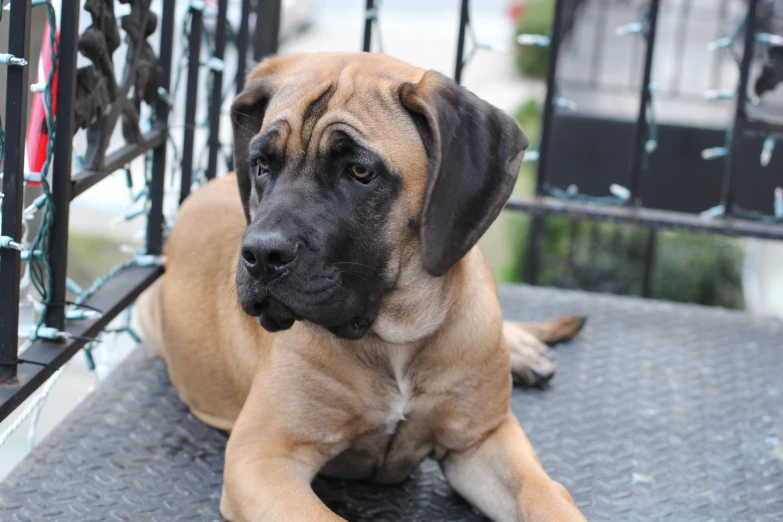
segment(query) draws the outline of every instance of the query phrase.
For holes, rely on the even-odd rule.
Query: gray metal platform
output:
[[[564,484],[590,520],[635,521],[783,521],[783,321],[718,310],[616,297],[525,287],[502,287],[500,293],[508,318],[535,319],[562,313],[589,314],[589,323],[576,341],[557,349],[558,371],[548,390],[515,390],[512,404],[551,475]],[[225,435],[202,425],[189,414],[168,382],[163,363],[140,349],[0,486],[0,521],[73,520],[217,520]],[[317,478],[313,487],[331,508],[351,521],[394,521],[485,520],[449,489],[435,465],[428,460],[407,483],[399,487],[378,487]]]

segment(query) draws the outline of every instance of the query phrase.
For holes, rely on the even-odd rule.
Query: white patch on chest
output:
[[[398,391],[391,397],[388,406],[388,410],[385,419],[385,423],[387,427],[387,434],[391,435],[395,433],[398,423],[405,420],[405,416],[408,409],[411,393],[412,384],[406,370],[411,354],[411,348],[404,346],[396,346],[390,348],[389,355],[389,360]]]

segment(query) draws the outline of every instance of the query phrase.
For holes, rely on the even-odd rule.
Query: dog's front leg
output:
[[[221,513],[226,520],[233,522],[247,521],[336,522],[346,522],[330,511],[312,491],[310,483],[315,473],[305,464],[291,457],[275,457],[265,456],[257,458],[227,461],[220,507]],[[252,447],[247,447],[246,451],[254,451]]]
[[[313,492],[311,482],[327,459],[314,444],[297,443],[296,438],[283,430],[273,400],[259,384],[257,377],[229,438],[225,456],[224,482],[220,508],[222,516],[232,522],[280,522],[346,522],[329,510]]]
[[[441,465],[445,475],[452,486],[469,501],[496,522],[583,522],[587,519],[581,514],[566,489],[546,474],[535,451],[515,417],[510,412],[505,420],[480,443],[464,451],[448,453]]]

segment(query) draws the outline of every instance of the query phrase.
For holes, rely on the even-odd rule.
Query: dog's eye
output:
[[[375,177],[375,173],[371,170],[361,165],[355,164],[350,164],[350,173],[352,177],[362,183],[369,184]]]
[[[265,174],[269,172],[269,166],[265,157],[260,157],[256,159],[256,164],[257,170],[256,174],[259,176],[263,176]]]

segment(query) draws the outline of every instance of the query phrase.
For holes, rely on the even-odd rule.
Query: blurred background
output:
[[[531,251],[531,216],[505,211],[479,243],[499,283],[529,282],[572,289],[634,295],[783,315],[783,246],[775,242],[663,231],[655,233],[643,228],[551,217],[540,220],[538,247]],[[744,0],[668,0],[661,7],[653,77],[656,86],[653,100],[659,145],[642,180],[641,195],[647,207],[696,213],[710,209],[720,198],[721,158],[705,159],[704,150],[722,146],[733,118],[734,103],[713,93],[737,88],[738,68],[730,52],[709,51],[708,44],[735,32],[745,8]],[[640,21],[647,2],[632,0],[575,0],[568,16],[557,78],[561,96],[568,101],[568,110],[556,113],[552,136],[558,152],[549,159],[549,179],[563,191],[578,183],[579,193],[606,196],[612,183],[625,183],[642,74],[644,41],[625,25]],[[555,0],[480,0],[471,3],[468,63],[461,84],[515,117],[534,145],[538,142],[549,50],[516,44],[516,35],[549,33]],[[143,241],[144,219],[133,219],[136,208],[126,179],[142,184],[142,159],[74,200],[71,209],[69,275],[83,289],[118,263],[130,258]],[[415,64],[453,77],[459,24],[459,0],[386,0],[378,5],[378,18],[372,48]],[[280,53],[361,50],[366,8],[362,0],[282,0]],[[98,371],[92,373],[79,355],[70,362],[37,419],[36,440],[44,437],[136,344],[128,336],[114,336],[94,353]],[[783,150],[773,155],[765,167],[759,157],[762,143],[750,143],[736,197],[743,207],[768,214],[773,212],[774,188],[783,185]],[[186,69],[187,2],[178,2],[175,35],[174,111],[169,121],[182,122],[185,106],[184,79]],[[237,48],[230,37],[225,59],[223,119],[220,132],[225,154],[219,174],[230,170],[231,140],[227,108],[233,98]],[[0,479],[27,453],[30,441],[28,422],[0,448]],[[196,178],[206,162],[207,95],[197,105]],[[783,89],[770,88],[751,108],[768,118],[783,119]],[[537,163],[525,162],[514,194],[533,195]],[[206,0],[203,60],[214,37],[217,0]],[[769,1],[766,22],[774,33],[783,17],[783,1]],[[228,21],[235,36],[240,17],[241,0],[229,0]],[[40,16],[31,41],[31,57],[40,53],[44,16]],[[178,189],[171,186],[167,192],[170,220],[174,218]],[[0,24],[0,46],[7,42],[7,16]],[[86,148],[83,132],[76,135],[75,155]],[[115,67],[122,67],[123,45],[115,56]],[[169,166],[174,170],[181,159],[175,150]],[[13,415],[0,425],[0,433],[14,421]],[[151,8],[160,14],[160,0],[153,0]],[[82,29],[89,24],[89,16],[81,15]],[[652,240],[655,244],[650,265],[648,252]],[[643,283],[646,268],[649,272],[649,289]],[[205,67],[200,81],[210,81]],[[0,67],[0,85],[4,85],[4,69]],[[251,35],[251,42],[258,42],[261,35]]]

